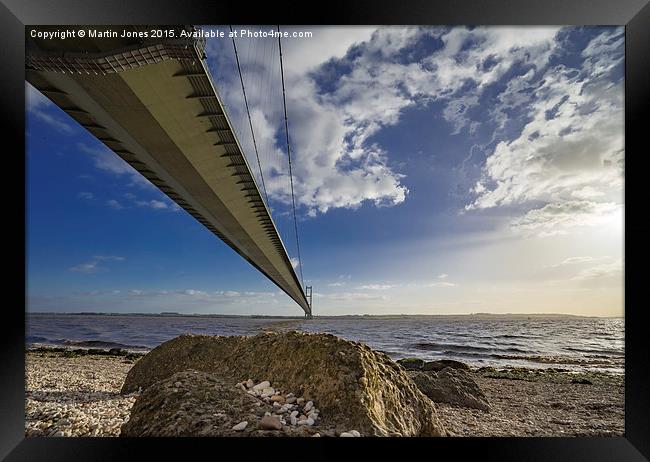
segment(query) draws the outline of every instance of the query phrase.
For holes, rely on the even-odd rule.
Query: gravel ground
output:
[[[118,356],[108,356],[88,355],[73,357],[66,357],[60,353],[30,353],[26,357],[26,436],[119,436],[121,425],[128,416],[138,394],[122,396],[119,392],[128,371],[135,362]]]
[[[438,414],[445,427],[458,436],[620,436],[624,434],[624,385],[621,379],[611,379],[604,375],[589,379],[589,383],[571,383],[572,375],[561,373],[538,374],[534,373],[503,374],[481,371],[471,373],[490,402],[491,412],[487,412],[437,403]],[[122,396],[119,392],[128,371],[134,365],[134,360],[118,356],[90,355],[66,357],[61,352],[28,352],[26,358],[26,436],[119,436],[122,423],[127,420],[138,393]]]
[[[486,396],[491,406],[490,413],[474,409],[456,407],[447,404],[437,403],[438,414],[446,427],[458,436],[624,436],[624,386],[621,380],[592,380],[592,384],[571,383],[570,374],[541,374],[535,378],[519,379],[486,377],[475,371],[472,375]]]

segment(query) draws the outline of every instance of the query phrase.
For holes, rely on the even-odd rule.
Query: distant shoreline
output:
[[[592,316],[556,313],[532,313],[528,314],[514,313],[471,313],[467,314],[380,314],[376,315],[364,314],[336,315],[314,315],[313,319],[336,319],[340,318],[349,319],[364,318],[386,319],[417,318],[437,318],[452,319],[456,318],[469,319],[489,319],[493,320],[502,319],[573,319],[624,319],[624,316]],[[294,316],[276,315],[248,315],[185,313],[171,312],[149,313],[128,313],[106,312],[32,312],[26,311],[26,315],[41,315],[88,316],[129,316],[142,317],[146,316],[153,317],[196,317],[225,318],[282,319],[291,319],[304,320],[304,316],[298,315]]]

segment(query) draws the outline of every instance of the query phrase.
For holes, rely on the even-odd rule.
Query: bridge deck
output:
[[[308,315],[311,311],[303,290],[248,164],[204,62],[203,45],[200,40],[110,40],[95,39],[37,40],[27,38],[26,79],[97,138],[270,279],[300,305]]]

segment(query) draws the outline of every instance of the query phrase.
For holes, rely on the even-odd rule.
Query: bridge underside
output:
[[[152,183],[264,274],[302,307],[307,315],[311,310],[278,232],[260,192],[204,62],[203,43],[196,39],[153,40],[131,39],[88,39],[38,40],[27,38],[26,80],[30,83]],[[177,32],[192,29],[175,27]],[[134,25],[127,29],[138,30]]]

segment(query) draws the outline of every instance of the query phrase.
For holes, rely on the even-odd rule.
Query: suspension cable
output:
[[[299,243],[297,222],[294,190],[292,170],[291,155],[287,113],[286,96],[283,66],[280,27],[279,25],[277,26],[278,36],[279,55],[282,86],[282,91],[284,111],[285,130],[287,147],[289,171],[291,190],[293,213],[298,259],[301,281],[302,286],[304,287],[304,281],[303,277],[301,256]]]
[[[261,178],[263,188],[267,206],[271,207],[270,206],[262,169],[259,155],[251,117],[241,69],[237,50],[234,37],[232,25],[230,25],[230,29],[232,37],[232,41],[240,80],[245,104],[248,119],[255,153]]]

